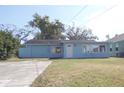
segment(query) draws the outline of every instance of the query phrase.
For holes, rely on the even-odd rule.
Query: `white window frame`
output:
[[[85,53],[87,52],[87,45],[82,45],[82,52]]]

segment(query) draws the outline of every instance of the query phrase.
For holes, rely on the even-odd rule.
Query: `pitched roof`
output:
[[[124,32],[123,34],[117,35],[116,35],[112,38],[106,41],[111,42],[115,42],[124,40]]]
[[[26,44],[60,44],[61,43],[60,40],[39,40],[33,39],[28,41],[27,40]]]
[[[93,40],[39,40],[34,39],[27,41],[26,44],[55,44],[68,43],[107,43],[105,42],[97,42]]]

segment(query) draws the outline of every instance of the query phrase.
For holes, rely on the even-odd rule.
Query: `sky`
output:
[[[113,5],[88,5],[87,6],[84,10],[83,8],[87,5],[69,5],[70,6],[64,5],[39,5],[17,5],[1,5],[0,8],[0,24],[13,24],[18,26],[16,27],[22,27],[27,24],[28,24],[29,21],[33,19],[33,14],[36,13],[37,13],[42,16],[48,15],[49,16],[51,21],[55,20],[53,19],[57,19],[59,20],[66,25],[72,25],[73,21],[74,22],[76,26],[84,27],[88,27],[92,29],[94,35],[98,36],[99,40],[102,41],[106,40],[106,35],[110,34],[110,37],[112,37],[116,34],[120,34],[124,32],[124,25],[123,27],[124,21],[124,16],[123,9],[124,7],[121,5],[114,5],[114,8]],[[107,10],[112,7],[113,8],[106,12],[103,12]],[[81,11],[82,8],[83,10]]]

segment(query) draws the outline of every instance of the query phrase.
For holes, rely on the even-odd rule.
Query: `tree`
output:
[[[22,28],[18,28],[14,25],[10,24],[0,24],[0,60],[2,59],[6,59],[12,56],[13,55],[19,56],[18,55],[18,49],[20,48],[22,40],[23,42],[27,41],[29,35],[33,34],[34,30],[35,29],[33,29],[28,25],[26,25]]]
[[[41,39],[42,39],[41,35],[42,37],[41,32],[37,32],[34,37],[34,39],[40,40]]]
[[[89,29],[83,29],[79,27],[71,26],[70,25],[67,29],[66,33],[66,37],[70,40],[94,40],[98,39],[98,37],[93,35],[92,30],[88,28]]]
[[[0,29],[0,59],[6,59],[10,57],[12,55],[17,53],[18,49],[20,44],[19,45],[19,40],[17,38],[13,37],[12,32],[11,32],[8,30],[7,29],[5,30]]]
[[[16,37],[19,39],[20,43],[26,42],[29,38],[29,36],[33,35],[32,36],[34,35],[34,30],[35,30],[37,29],[33,29],[28,25],[26,25],[22,28],[20,28],[16,29],[14,33],[16,33],[15,36]]]
[[[10,24],[0,24],[0,59],[6,59],[10,57],[12,56],[10,55],[16,55],[18,54],[18,50],[21,45],[20,45],[23,40],[23,42],[27,41],[29,35],[33,34],[34,29],[33,29],[28,25],[26,25],[22,28],[18,28],[14,25]]]
[[[27,41],[29,36],[32,35],[34,35],[34,31],[38,30],[36,29],[31,28],[29,25],[24,25],[24,27],[20,28],[19,29],[16,25],[10,24],[0,24],[0,30],[4,31],[8,31],[11,32],[14,37],[18,38],[18,39],[20,43],[23,42]]]
[[[41,17],[40,15],[36,13],[36,15],[35,13],[33,17],[35,18],[33,20],[29,22],[29,25],[34,28],[37,28],[41,31],[37,33],[35,37],[35,39],[44,39],[42,40],[49,39],[63,39],[62,31],[63,33],[65,31],[64,27],[64,23],[63,25],[59,20],[55,20],[52,22],[50,22],[49,17],[50,16],[45,16]]]

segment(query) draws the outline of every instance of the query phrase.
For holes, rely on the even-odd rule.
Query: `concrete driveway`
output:
[[[37,76],[43,72],[51,62],[29,62],[25,61],[27,62],[0,62],[0,87],[19,87],[30,86]]]

